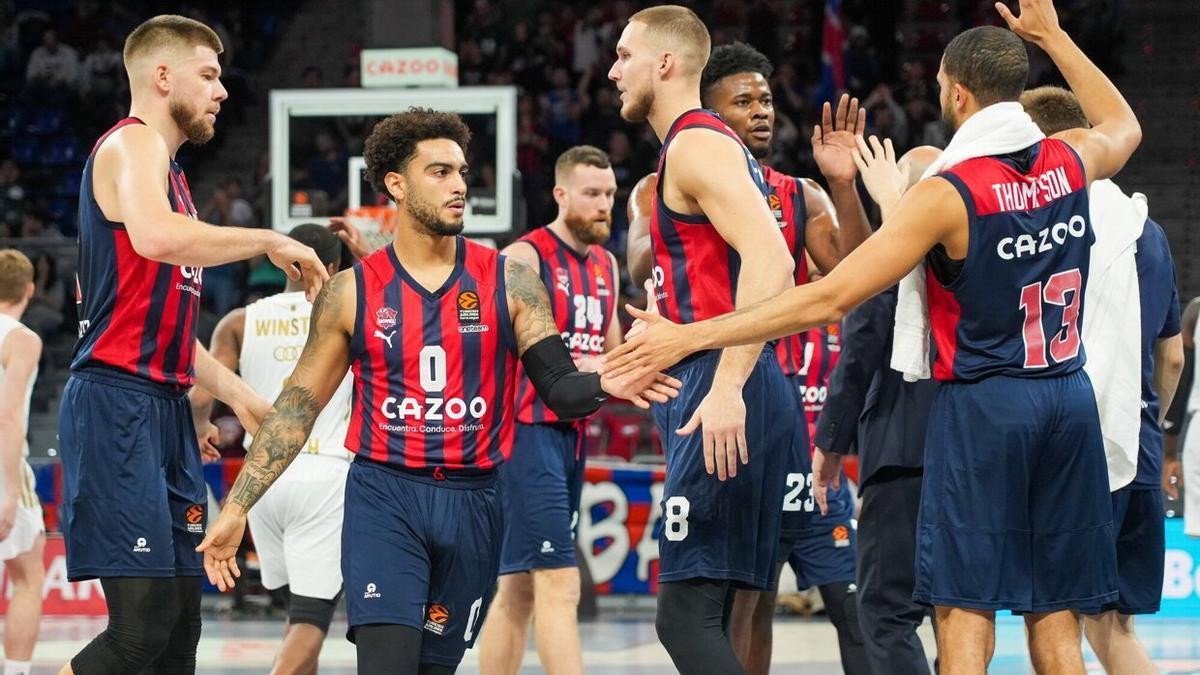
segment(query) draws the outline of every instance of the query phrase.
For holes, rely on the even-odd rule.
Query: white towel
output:
[[[968,119],[958,130],[943,153],[923,174],[922,179],[935,175],[964,161],[974,158],[1011,153],[1030,147],[1045,137],[1018,102],[1002,102],[984,108]],[[925,265],[921,263],[900,281],[898,296],[891,367],[903,374],[906,381],[930,378],[929,345],[930,325],[926,293]]]
[[[1137,238],[1141,236],[1148,212],[1146,197],[1139,193],[1128,197],[1111,180],[1097,180],[1090,187],[1090,218],[1096,240],[1090,251],[1090,265],[1084,299],[1082,334],[1086,357],[1085,369],[1092,383],[1098,407],[1108,466],[1110,489],[1115,490],[1126,485],[1136,477],[1141,421],[1141,307],[1135,255]]]

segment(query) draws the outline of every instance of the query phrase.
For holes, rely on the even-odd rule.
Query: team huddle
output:
[[[947,45],[938,76],[944,118],[956,132],[947,149],[917,148],[898,160],[888,139],[864,138],[866,112],[849,96],[826,106],[812,136],[813,155],[827,187],[766,167],[775,120],[768,59],[742,42],[711,48],[707,27],[686,7],[654,6],[628,18],[610,72],[626,122],[648,122],[662,144],[655,169],[631,194],[627,273],[649,296],[626,335],[619,320],[620,263],[607,249],[617,182],[609,156],[593,146],[573,146],[554,165],[557,217],[498,251],[463,237],[470,130],[456,114],[417,107],[380,121],[363,148],[368,180],[397,207],[394,242],[368,251],[347,223],[301,225],[288,234],[200,223],[176,150],[211,138],[222,100],[220,38],[202,23],[176,16],[153,17],[130,34],[123,52],[133,98],[129,116],[96,141],[81,178],[79,283],[80,333],[60,413],[68,578],[101,580],[110,624],[60,671],[64,674],[194,673],[203,577],[225,591],[239,581],[237,554],[248,524],[261,560],[262,584],[286,597],[288,624],[272,673],[314,673],[334,612],[343,595],[360,673],[452,673],[477,641],[482,673],[518,673],[532,623],[541,665],[551,674],[583,673],[575,535],[585,466],[586,419],[612,396],[651,410],[665,456],[655,629],[682,674],[769,672],[776,590],[784,563],[824,599],[846,673],[930,672],[914,628],[932,606],[942,672],[985,673],[993,652],[995,611],[1023,614],[1037,673],[1082,673],[1081,627],[1109,672],[1133,672],[1150,661],[1132,633],[1132,615],[1157,612],[1162,583],[1161,426],[1182,361],[1179,310],[1166,238],[1140,203],[1109,182],[1140,144],[1141,127],[1122,95],[1060,28],[1051,0],[1021,0],[1019,16],[997,6],[1009,28],[971,28]],[[936,379],[912,512],[891,522],[909,541],[891,560],[860,570],[854,500],[840,466],[845,451],[820,410],[854,318],[890,296],[884,313],[892,366],[911,380]],[[26,673],[36,637],[42,535],[27,464],[5,457],[0,546],[15,586],[4,645],[14,673]],[[17,321],[33,287],[27,259],[0,251],[0,403],[27,411],[41,343]],[[289,276],[286,290],[224,316],[206,350],[196,339],[203,268],[264,254]],[[214,399],[229,405],[246,429],[246,460],[217,517],[209,518],[202,468]],[[905,569],[903,602],[911,660],[878,631],[877,566]],[[1139,391],[1119,391],[1109,374],[1118,332],[1139,326]],[[1024,38],[1051,57],[1071,89],[1025,90],[1029,67]],[[860,180],[884,217],[873,233],[857,184]],[[1122,314],[1130,287],[1141,313]]]

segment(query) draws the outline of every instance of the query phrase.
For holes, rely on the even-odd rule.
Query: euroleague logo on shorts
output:
[[[848,527],[845,525],[837,525],[832,531],[832,537],[836,548],[848,547],[850,544],[850,535]]]
[[[205,513],[203,505],[194,504],[189,506],[185,513],[185,517],[187,525],[187,531],[190,533],[201,534],[205,531],[203,523]]]
[[[462,291],[458,296],[456,302],[458,313],[459,325],[458,330],[459,334],[474,333],[488,332],[488,326],[479,323],[481,315],[479,295],[474,291]]]
[[[435,603],[430,605],[427,612],[427,619],[424,626],[425,630],[429,631],[437,635],[442,635],[448,622],[451,614],[445,605]]]

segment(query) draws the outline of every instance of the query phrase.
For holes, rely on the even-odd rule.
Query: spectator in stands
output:
[[[122,87],[127,85],[122,54],[114,48],[112,37],[101,35],[95,41],[95,49],[85,56],[80,72],[78,82],[81,99],[86,102],[105,101],[117,97]]]
[[[308,180],[311,187],[324,193],[333,209],[339,213],[344,209],[348,182],[348,157],[344,149],[340,147],[328,131],[321,131],[314,137],[314,147],[317,153],[308,163]],[[327,211],[317,211],[314,197],[314,213],[327,213]]]
[[[202,217],[204,221],[224,226],[247,227],[257,227],[258,223],[252,205],[243,197],[241,181],[236,177],[230,176],[214,192],[211,202]],[[234,307],[238,305],[241,298],[241,283],[245,266],[242,261],[206,268],[204,276],[204,300],[210,302],[217,316],[224,316]]]
[[[898,104],[893,96],[891,87],[886,84],[879,84],[863,104],[868,113],[868,125],[869,133],[877,135],[881,138],[891,138],[897,152],[901,153],[909,147],[908,136],[908,120],[904,109]]]
[[[61,333],[64,321],[63,311],[66,298],[65,286],[59,276],[55,260],[48,252],[40,252],[33,257],[34,275],[34,294],[20,320],[40,336],[47,339]]]
[[[580,92],[571,86],[570,74],[565,67],[555,67],[551,72],[551,79],[552,88],[542,96],[541,105],[546,114],[546,128],[553,146],[551,150],[552,154],[559,151],[555,148],[577,145],[580,140],[580,119],[583,109]]]
[[[73,92],[78,70],[78,57],[74,48],[59,42],[55,29],[49,28],[43,32],[42,44],[31,52],[26,71],[26,93],[30,100],[42,102],[46,101],[61,102],[68,101]]]
[[[304,88],[320,88],[324,86],[324,80],[323,71],[319,66],[313,65],[308,65],[303,70],[301,74],[301,86]]]
[[[848,46],[844,59],[847,87],[849,91],[857,93],[870,91],[878,84],[880,76],[880,65],[867,30],[861,26],[854,26],[850,29]]]
[[[104,26],[100,19],[99,4],[96,0],[78,0],[75,9],[74,15],[62,25],[62,41],[74,47],[81,52],[90,52],[98,42],[100,38],[105,36]]]
[[[24,213],[20,230],[20,237],[24,239],[61,239],[65,237],[57,226],[52,222],[48,214],[40,208],[28,208]]]
[[[593,4],[583,17],[576,21],[574,29],[573,50],[573,68],[575,72],[585,72],[591,70],[596,64],[601,55],[607,56],[613,41],[613,24],[610,18],[606,20],[602,7]]]
[[[26,192],[21,183],[21,177],[19,165],[11,159],[5,159],[0,164],[0,227],[8,228],[9,233],[20,224],[23,212],[26,207]],[[7,236],[7,232],[0,231],[0,234]]]

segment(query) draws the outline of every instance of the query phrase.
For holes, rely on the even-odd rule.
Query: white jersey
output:
[[[239,364],[240,375],[259,394],[273,402],[281,392],[285,379],[290,376],[307,340],[312,306],[306,299],[303,292],[279,293],[246,306]],[[353,375],[348,370],[346,376],[316,421],[304,452],[349,460],[352,456],[344,447],[351,407]],[[250,448],[252,437],[247,433],[244,447]]]
[[[7,315],[0,314],[0,346],[2,346],[5,340],[12,331],[26,328],[21,322]],[[21,411],[21,415],[24,421],[24,426],[27,432],[31,396],[38,372],[36,364],[34,370],[28,382]],[[23,445],[23,457],[29,457],[29,449],[27,439],[25,439]],[[2,379],[4,371],[3,365],[0,363],[0,379]]]

